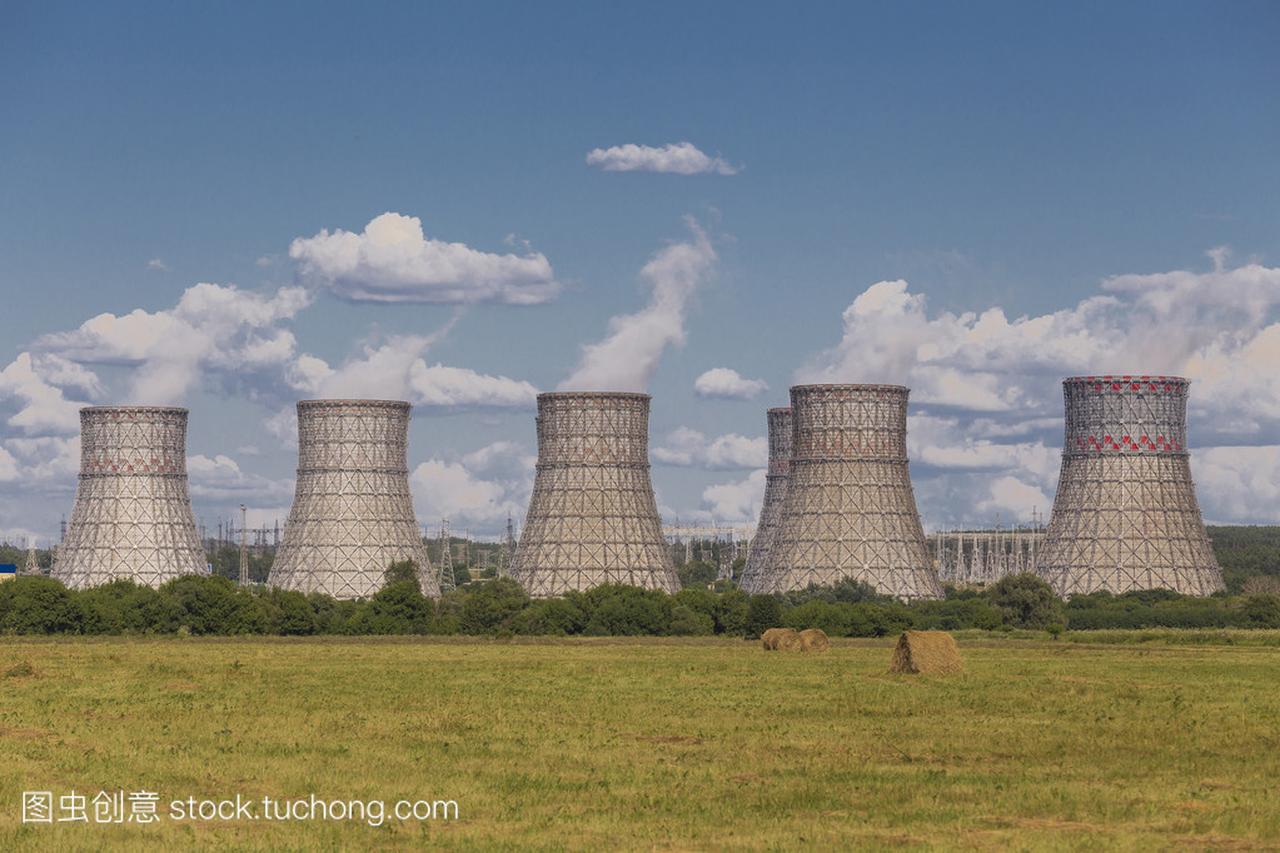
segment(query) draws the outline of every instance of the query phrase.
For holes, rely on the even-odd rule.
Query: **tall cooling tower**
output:
[[[372,400],[310,400],[298,402],[299,458],[294,502],[268,581],[273,586],[305,592],[321,592],[343,600],[371,596],[384,584],[384,574],[392,562],[413,560],[419,568],[419,582],[424,594],[436,598],[440,594],[415,517],[408,484],[407,449],[410,406],[407,402]]]
[[[611,582],[675,592],[679,585],[662,532],[651,483],[647,445],[650,397],[646,394],[601,392],[557,392],[538,395],[538,457],[534,487],[522,535],[512,562],[511,573],[533,596],[552,596]]]
[[[888,385],[804,385],[791,388],[793,429],[790,479],[777,539],[769,555],[773,568],[768,593],[803,589],[811,584],[826,586],[845,578],[868,583],[879,592],[908,600],[941,597],[942,589],[931,562],[910,481],[906,451],[907,388]]]
[[[189,496],[186,468],[186,408],[131,406],[127,407],[89,407],[81,409],[81,467],[75,501],[63,542],[57,550],[52,575],[71,588],[86,588],[125,578],[154,588],[175,577],[205,572],[207,564],[196,529]]]
[[[792,415],[790,407],[771,408],[767,412],[769,458],[763,502],[759,518],[740,583],[742,589],[752,594],[769,591],[772,587],[772,580],[769,576],[772,566],[771,555],[775,544],[783,507],[787,492],[790,468],[792,429]]]
[[[1174,376],[1094,376],[1069,378],[1063,382],[1066,416],[1061,471],[1050,524],[1038,561],[1038,572],[1063,596],[1105,590],[1115,593],[1163,587],[1190,595],[1208,595],[1223,588],[1221,572],[1212,551],[1196,499],[1186,443],[1186,409],[1189,381]]]

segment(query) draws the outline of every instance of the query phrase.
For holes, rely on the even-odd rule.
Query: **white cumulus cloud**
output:
[[[766,479],[766,470],[760,469],[752,472],[742,480],[710,485],[703,490],[702,497],[705,512],[711,521],[738,523],[753,523],[757,520],[763,499]]]
[[[195,454],[187,457],[187,467],[192,497],[211,502],[237,504],[277,504],[289,501],[293,495],[293,483],[289,480],[276,480],[243,470],[235,460],[224,454],[207,455]]]
[[[695,392],[700,397],[747,400],[755,398],[768,389],[768,385],[765,381],[757,379],[748,379],[740,375],[736,370],[718,367],[706,371],[696,378],[694,386]]]
[[[417,406],[451,409],[484,408],[530,408],[536,401],[537,389],[528,382],[499,375],[485,375],[469,369],[427,363],[424,356],[444,332],[433,335],[390,337],[379,346],[365,345],[362,354],[334,368],[318,357],[304,354],[291,365],[287,375],[290,383],[298,391],[321,398],[364,397],[405,400]]]
[[[1027,519],[1033,506],[1044,514],[1055,486],[1062,429],[1061,379],[1068,375],[1103,373],[1176,374],[1192,379],[1189,407],[1193,465],[1204,472],[1201,500],[1206,518],[1257,520],[1273,517],[1266,503],[1247,496],[1266,493],[1254,472],[1271,470],[1280,437],[1280,291],[1280,269],[1253,262],[1231,268],[1226,251],[1214,249],[1212,270],[1116,276],[1103,280],[1100,292],[1059,311],[1010,319],[999,306],[959,313],[929,311],[926,299],[901,280],[877,282],[858,295],[844,311],[842,337],[836,345],[815,355],[794,375],[797,382],[895,382],[911,387],[913,408],[908,439],[922,512],[936,523],[979,523],[998,513]]]
[[[640,171],[686,175],[705,174],[734,175],[740,170],[720,157],[711,157],[689,142],[684,141],[656,147],[636,144],[627,144],[591,150],[586,157],[587,164],[609,171],[627,172]]]
[[[585,345],[577,368],[559,386],[560,390],[645,391],[663,353],[668,346],[684,344],[687,305],[695,292],[713,273],[718,258],[706,232],[690,217],[686,221],[692,233],[689,240],[672,244],[658,251],[641,270],[640,277],[651,290],[650,303],[639,312],[610,318],[608,335],[599,342]]]
[[[751,438],[731,433],[711,439],[699,431],[686,427],[681,427],[669,433],[661,444],[650,452],[655,460],[670,465],[684,467],[698,467],[714,470],[752,469],[768,465],[768,445],[765,437]]]
[[[87,320],[76,330],[45,335],[36,341],[37,349],[77,363],[123,365],[133,367],[130,388],[121,402],[160,404],[181,402],[209,371],[232,377],[267,368],[280,368],[294,357],[295,335],[278,324],[292,318],[311,302],[306,289],[286,286],[269,297],[231,287],[201,282],[185,291],[174,308],[150,312],[139,308],[125,315],[104,313]]]
[[[468,527],[474,535],[494,536],[503,533],[508,515],[518,524],[522,521],[531,491],[536,460],[522,445],[501,440],[455,459],[433,458],[414,467],[410,479],[418,521],[434,528],[442,518],[449,518],[452,531],[459,534]]]
[[[1280,523],[1280,445],[1224,446],[1201,449],[1192,453],[1192,469],[1200,503],[1208,522]]]
[[[90,397],[97,397],[103,391],[97,377],[91,372],[57,355],[22,352],[0,374],[0,401],[15,401],[19,406],[17,412],[7,419],[8,425],[29,435],[76,433],[79,428],[79,409],[87,403],[66,398],[63,389],[74,387],[86,392]]]
[[[486,253],[465,245],[426,237],[420,218],[389,212],[373,218],[359,234],[336,228],[332,233],[326,229],[309,238],[298,237],[290,245],[289,256],[298,262],[301,279],[327,287],[340,297],[355,301],[460,304],[482,302],[537,304],[552,300],[561,288],[546,257],[530,250],[523,255]]]

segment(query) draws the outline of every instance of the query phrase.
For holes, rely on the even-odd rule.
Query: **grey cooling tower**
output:
[[[415,517],[408,484],[407,449],[410,406],[407,402],[374,400],[309,400],[298,402],[299,458],[294,502],[268,581],[273,586],[309,593],[318,591],[340,599],[367,597],[380,590],[390,563],[412,559],[417,565],[422,593],[435,598],[440,594]]]
[[[125,578],[154,588],[178,576],[205,573],[207,565],[192,513],[186,470],[186,443],[187,409],[169,407],[121,406],[81,408],[81,466],[74,505],[63,543],[58,547],[51,575],[72,588],[86,588]]]
[[[790,407],[769,408],[767,414],[769,457],[764,497],[758,522],[739,585],[745,591],[752,594],[771,591],[774,584],[772,554],[775,546],[789,481],[792,433],[792,415]]]
[[[1066,417],[1061,471],[1049,528],[1038,561],[1038,572],[1062,596],[1105,590],[1116,593],[1162,587],[1190,595],[1207,595],[1223,589],[1223,581],[1206,532],[1195,495],[1186,440],[1186,410],[1189,382],[1179,377],[1118,375],[1068,378],[1063,383]]]
[[[906,600],[940,598],[943,592],[929,555],[910,480],[906,450],[907,387],[885,385],[804,385],[791,388],[793,431],[790,478],[777,539],[769,557],[774,565],[769,593],[803,589],[810,585],[827,586],[846,578],[867,583],[879,592]]]
[[[650,397],[646,394],[601,392],[557,392],[538,395],[538,457],[534,487],[523,530],[510,571],[532,596],[544,597],[612,582],[673,592],[680,588],[663,535],[651,482],[648,454],[648,422]]]

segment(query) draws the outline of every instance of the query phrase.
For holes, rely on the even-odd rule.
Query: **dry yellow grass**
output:
[[[1280,707],[1280,648],[1111,646],[1012,640],[962,641],[966,670],[948,679],[918,679],[884,672],[893,641],[838,641],[823,655],[764,655],[753,642],[704,640],[592,640],[513,643],[439,640],[7,640],[2,647],[12,663],[30,662],[32,673],[0,678],[0,849],[396,849],[427,845],[455,849],[832,849],[891,846],[996,849],[1280,846],[1280,752],[1275,748]],[[101,788],[158,791],[162,798],[247,796],[457,800],[461,819],[446,823],[216,823],[70,827],[20,826],[19,795],[27,789],[95,792]]]

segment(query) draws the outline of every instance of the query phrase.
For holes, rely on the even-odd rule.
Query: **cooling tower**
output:
[[[791,388],[792,436],[791,472],[777,537],[770,553],[770,581],[762,591],[781,592],[803,589],[812,584],[826,586],[846,578],[871,584],[878,592],[909,600],[941,597],[942,589],[930,560],[910,481],[906,451],[907,388],[887,385],[804,385]]]
[[[537,423],[538,457],[534,487],[522,535],[512,561],[511,573],[532,596],[546,597],[612,582],[673,592],[680,588],[662,532],[651,483],[647,445],[650,396],[644,394],[600,392],[560,392],[539,394]]]
[[[410,406],[407,402],[372,400],[310,400],[298,402],[299,457],[294,502],[268,581],[273,586],[309,593],[318,591],[343,600],[371,596],[384,584],[384,574],[392,562],[413,560],[419,568],[419,583],[425,595],[439,597],[439,591],[414,514],[408,482],[407,447]]]
[[[58,547],[52,575],[70,588],[87,588],[120,579],[130,579],[153,588],[178,576],[205,573],[207,564],[196,529],[189,496],[186,469],[186,408],[130,406],[126,407],[89,407],[81,409],[81,467],[74,505],[62,544]]]
[[[792,430],[792,416],[789,407],[772,408],[767,411],[769,458],[764,496],[759,519],[740,581],[740,587],[752,595],[772,589],[772,580],[769,576],[772,566],[771,553],[775,543],[789,479]]]
[[[1190,595],[1206,595],[1224,589],[1220,569],[1212,552],[1195,496],[1186,441],[1186,407],[1189,382],[1183,378],[1159,376],[1095,376],[1069,378],[1063,382],[1066,417],[1061,471],[1050,524],[1038,561],[1038,572],[1063,596],[1105,590],[1115,593],[1163,587]]]

